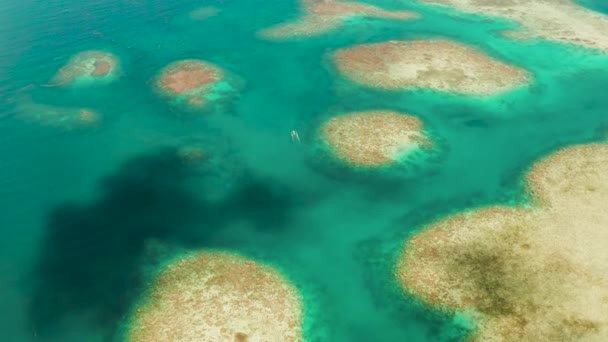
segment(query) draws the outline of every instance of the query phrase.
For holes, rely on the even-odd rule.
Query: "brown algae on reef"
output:
[[[396,269],[397,278],[406,290],[424,302],[448,312],[469,312],[474,319],[476,326],[471,339],[478,341],[602,341],[608,340],[608,237],[608,145],[592,144],[566,148],[535,164],[527,176],[527,183],[535,201],[535,207],[491,207],[453,216],[433,224],[414,236],[407,242]]]

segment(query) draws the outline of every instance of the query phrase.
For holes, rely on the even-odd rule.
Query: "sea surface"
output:
[[[544,41],[519,42],[506,39],[498,31],[515,27],[513,23],[429,8],[407,0],[367,0],[388,9],[412,10],[423,14],[418,21],[359,19],[347,22],[341,29],[315,38],[278,42],[260,40],[256,31],[297,16],[296,0],[146,0],[0,0],[0,341],[121,341],[128,326],[128,315],[160,263],[181,252],[208,248],[234,251],[276,267],[302,291],[305,310],[304,330],[307,341],[458,341],[466,334],[466,324],[416,303],[401,292],[392,271],[404,241],[429,222],[459,210],[492,204],[513,204],[527,200],[522,177],[533,161],[565,145],[608,139],[608,54]],[[490,98],[474,98],[427,91],[379,91],[353,84],[336,74],[327,53],[353,44],[432,37],[445,37],[475,45],[495,57],[529,70],[535,78],[531,86]],[[436,143],[434,151],[426,157],[375,170],[359,170],[336,161],[318,139],[319,125],[334,114],[369,109],[388,109],[419,116]],[[158,71],[175,60],[199,58],[223,67],[239,80],[239,94],[208,113],[185,112],[164,102],[153,90],[151,82]],[[73,54],[90,49],[112,52],[121,59],[123,75],[115,83],[90,87],[42,87]],[[48,105],[91,107],[104,116],[100,124],[94,128],[64,129],[25,119],[37,107],[17,105],[24,99]],[[175,154],[181,147],[204,150],[205,163],[186,163]],[[206,5],[219,7],[220,13],[204,20],[192,20],[188,13]],[[608,13],[606,1],[584,0],[585,6]],[[298,130],[302,143],[291,142],[290,130]]]

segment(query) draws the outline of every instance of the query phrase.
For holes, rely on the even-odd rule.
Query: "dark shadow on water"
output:
[[[32,289],[29,311],[31,322],[39,334],[62,335],[66,329],[61,323],[66,317],[85,317],[97,329],[107,331],[108,340],[142,288],[141,262],[148,242],[154,240],[186,247],[198,248],[207,246],[219,232],[233,220],[246,221],[255,229],[276,230],[285,228],[291,208],[302,203],[289,188],[267,181],[262,181],[249,174],[242,185],[220,202],[208,202],[194,192],[191,181],[204,176],[205,171],[179,158],[172,148],[154,154],[133,159],[121,166],[117,172],[102,181],[99,198],[90,203],[81,204],[67,203],[56,207],[50,215],[38,261],[29,279]]]

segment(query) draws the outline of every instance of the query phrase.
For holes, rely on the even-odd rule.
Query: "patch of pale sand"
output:
[[[418,0],[422,2],[453,7],[461,11],[505,18],[519,23],[525,34],[515,36],[516,39],[524,39],[527,37],[539,37],[549,40],[580,45],[584,47],[608,51],[608,16],[584,7],[571,0]]]
[[[107,52],[91,50],[78,53],[71,58],[65,66],[61,67],[49,84],[51,86],[57,86],[66,85],[75,81],[79,78],[88,76],[98,78],[102,78],[110,74],[115,71],[118,65],[118,58],[112,54]]]
[[[276,271],[270,267],[256,263],[240,256],[221,252],[199,252],[179,259],[170,264],[158,277],[151,287],[143,304],[134,312],[128,334],[128,341],[241,341],[256,342],[269,341],[284,342],[302,340],[301,325],[302,314],[301,299],[296,289]]]
[[[478,324],[471,339],[480,341],[608,341],[608,206],[608,144],[592,144],[567,148],[535,164],[527,178],[529,188],[536,201],[535,208],[491,207],[453,216],[431,225],[408,241],[396,269],[397,277],[405,289],[424,301],[449,312],[469,311]]]
[[[527,40],[535,38],[528,32],[520,30],[503,30],[499,32],[499,34],[508,39],[517,40]]]
[[[351,113],[331,118],[321,127],[321,135],[339,158],[356,165],[367,166],[381,166],[396,161],[408,153],[424,146],[430,145],[430,141],[425,135],[422,122],[415,117],[388,111],[365,111]]]
[[[203,20],[216,16],[221,10],[218,8],[214,6],[204,6],[190,12],[189,15],[190,19],[196,21]]]
[[[416,18],[418,15],[412,12],[404,11],[389,11],[370,5],[361,4],[354,2],[346,2],[334,0],[301,0],[300,6],[302,15],[297,19],[293,21],[280,24],[260,31],[259,36],[266,39],[275,40],[281,40],[293,38],[319,35],[338,28],[343,24],[344,20],[351,17],[360,16],[406,20]]]
[[[221,81],[224,77],[224,72],[218,67],[212,64],[199,60],[181,60],[173,63],[164,68],[159,75],[157,79],[157,87],[162,91],[174,95],[179,95],[190,92],[205,92],[206,88],[215,83]],[[197,103],[198,100],[192,100],[194,105],[202,105],[202,102]]]
[[[510,90],[528,83],[531,75],[524,70],[497,60],[473,47],[448,40],[437,39],[435,40],[391,41],[380,43],[359,45],[335,51],[333,57],[338,71],[353,81],[369,86],[389,89],[412,88],[426,88],[469,95],[492,95]]]

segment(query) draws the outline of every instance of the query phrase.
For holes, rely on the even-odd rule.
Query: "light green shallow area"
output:
[[[0,28],[8,33],[0,42],[0,234],[0,341],[117,341],[128,324],[128,315],[153,274],[167,259],[185,251],[208,248],[231,250],[277,267],[304,293],[305,333],[308,341],[454,341],[466,335],[467,317],[445,317],[413,302],[400,291],[391,272],[405,239],[429,221],[462,209],[487,204],[514,203],[525,200],[521,177],[534,160],[568,144],[605,140],[608,136],[608,55],[545,41],[519,42],[508,40],[497,33],[514,25],[477,16],[453,16],[454,11],[434,9],[403,0],[369,0],[377,6],[421,12],[420,20],[404,21],[357,18],[335,31],[316,38],[277,42],[259,40],[255,32],[297,15],[296,2],[288,0],[264,4],[251,0],[204,2],[221,9],[216,15],[200,21],[188,21],[188,13],[202,6],[200,1],[57,1],[15,3],[1,0]],[[491,55],[532,72],[532,85],[496,97],[474,98],[427,91],[380,91],[354,84],[338,76],[327,53],[358,43],[445,37],[477,46]],[[384,108],[418,116],[436,142],[433,153],[390,167],[365,171],[344,165],[330,156],[317,139],[320,124],[335,114]],[[153,89],[153,81],[159,70],[178,59],[201,59],[220,66],[237,79],[236,94],[204,111],[189,111],[164,101]],[[87,50],[107,50],[120,58],[122,76],[114,82],[83,87],[43,87],[74,53]],[[33,120],[45,109],[32,103],[59,108],[90,108],[100,113],[101,121],[93,127],[60,127]],[[202,162],[183,160],[176,151],[182,148],[201,149],[206,157]],[[290,130],[297,130],[302,143],[292,143]],[[602,11],[601,3],[585,3]]]

